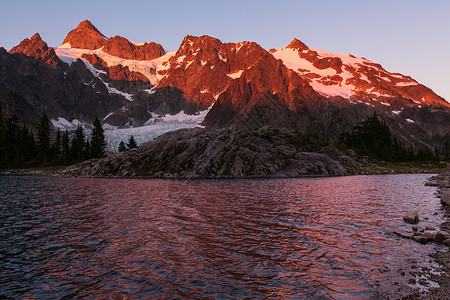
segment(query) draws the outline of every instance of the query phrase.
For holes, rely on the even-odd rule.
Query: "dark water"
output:
[[[308,179],[183,181],[163,180],[124,180],[30,177],[0,177],[0,295],[21,298],[170,298],[371,298],[381,292],[396,298],[408,291],[407,276],[400,276],[399,271],[408,269],[411,262],[428,263],[427,254],[433,251],[433,245],[422,245],[395,237],[389,232],[405,225],[401,219],[405,210],[417,208],[422,216],[430,219],[421,224],[438,225],[442,220],[439,201],[434,195],[435,188],[423,186],[427,175],[388,175]]]

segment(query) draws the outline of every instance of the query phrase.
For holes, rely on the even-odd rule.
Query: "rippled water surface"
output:
[[[437,189],[423,186],[428,175],[388,175],[303,179],[244,180],[203,180],[187,181],[165,180],[137,180],[25,177],[0,177],[0,296],[23,298],[123,298],[264,298],[371,298],[379,292],[396,297],[407,291],[408,276],[399,275],[400,269],[407,272],[412,260],[425,261],[434,246],[417,244],[394,236],[391,231],[400,227],[408,228],[402,220],[403,213],[410,208],[418,208],[425,221],[420,224],[438,225],[442,220],[439,201],[434,195]]]

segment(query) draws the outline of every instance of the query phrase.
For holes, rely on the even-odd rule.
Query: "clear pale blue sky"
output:
[[[0,45],[8,50],[25,38],[39,32],[44,40],[51,46],[59,46],[68,32],[85,19],[89,19],[106,36],[120,35],[138,42],[158,42],[167,50],[176,50],[186,34],[199,35],[207,34],[226,42],[255,41],[266,49],[279,48],[286,45],[295,37],[303,41],[310,47],[338,53],[349,53],[366,58],[381,64],[389,71],[409,75],[432,89],[450,102],[450,0],[303,0],[291,1],[240,0],[220,1],[208,0],[172,1],[134,0],[86,1],[15,0],[0,2]]]

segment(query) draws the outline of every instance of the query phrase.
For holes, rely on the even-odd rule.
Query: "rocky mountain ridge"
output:
[[[446,137],[450,121],[450,104],[430,90],[410,77],[384,70],[381,66],[366,59],[312,49],[296,39],[285,47],[267,51],[254,42],[226,43],[208,36],[186,36],[177,51],[167,52],[157,43],[136,43],[119,36],[107,38],[90,21],[85,20],[69,33],[59,48],[51,49],[37,34],[30,39],[26,39],[7,53],[3,51],[0,56],[0,81],[4,91],[0,98],[8,114],[22,114],[20,107],[39,112],[46,108],[55,126],[61,127],[78,122],[90,123],[94,116],[99,116],[107,128],[134,127],[138,128],[159,122],[161,116],[183,114],[195,116],[202,111],[208,111],[201,125],[209,129],[229,127],[252,130],[265,126],[276,126],[304,131],[314,131],[333,136],[349,130],[370,114],[377,112],[384,117],[394,133],[412,145],[417,143],[433,146],[432,137]],[[20,104],[11,104],[13,92],[22,98]]]

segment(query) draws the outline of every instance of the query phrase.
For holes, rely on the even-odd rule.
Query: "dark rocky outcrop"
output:
[[[171,178],[205,178],[278,177],[321,176],[332,176],[353,173],[361,164],[341,151],[329,145],[318,137],[301,135],[297,132],[270,127],[266,127],[256,131],[237,131],[229,129],[220,129],[208,131],[199,128],[168,133],[136,149],[98,160],[92,160],[70,167],[63,172],[65,175],[88,176],[141,176]]]

